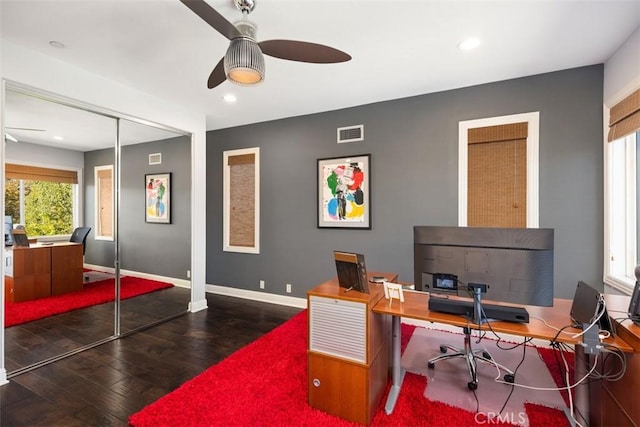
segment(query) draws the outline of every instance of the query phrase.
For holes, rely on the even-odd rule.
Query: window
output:
[[[465,121],[459,122],[459,208],[458,225],[463,226],[498,226],[535,228],[539,226],[539,187],[538,172],[539,156],[538,150],[539,140],[539,112],[533,112],[513,115]],[[486,197],[489,190],[491,197]]]
[[[226,151],[223,154],[223,165],[224,171],[223,178],[224,200],[223,227],[224,232],[223,251],[258,254],[259,250],[259,212],[260,202],[259,147],[252,148]]]
[[[113,202],[114,196],[113,165],[107,165],[105,166],[98,166],[94,168],[94,175],[96,191],[95,202],[95,221],[96,227],[95,240],[114,240],[114,206]]]
[[[633,133],[607,144],[606,148],[608,165],[607,170],[606,190],[607,198],[607,225],[606,234],[608,243],[605,247],[605,282],[623,292],[630,292],[633,288],[635,281],[634,268],[638,265],[637,204],[640,175],[636,167],[640,133]]]
[[[640,188],[638,172],[638,143],[640,143],[640,89],[638,89],[604,112],[609,115],[609,130],[604,150],[605,160],[604,185],[605,195],[604,254],[604,282],[621,292],[631,294],[636,280],[634,270],[638,262],[638,223],[637,208],[638,192]]]
[[[14,223],[24,225],[27,234],[32,237],[66,235],[70,235],[74,229],[77,205],[77,172],[51,169],[22,165],[6,164],[5,193],[5,214],[11,216]]]

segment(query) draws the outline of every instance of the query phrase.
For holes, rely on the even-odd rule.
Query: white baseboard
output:
[[[208,308],[206,299],[194,302],[190,302],[189,304],[189,308],[188,308],[191,313],[195,313],[204,310]]]
[[[6,369],[2,368],[1,370],[0,368],[0,386],[7,384],[8,384],[9,381],[7,380]]]
[[[120,271],[122,276],[129,276],[171,283],[175,286],[190,289],[191,287],[191,282],[188,280],[180,279],[169,277],[151,274],[128,270],[121,269]],[[115,268],[107,267],[98,265],[84,264],[85,268],[97,271],[108,273],[115,274]]]
[[[252,300],[276,304],[300,308],[307,308],[307,298],[302,298],[285,296],[267,293],[263,292],[253,291],[235,288],[217,285],[211,285],[207,284],[205,287],[205,291],[215,294],[235,297]]]

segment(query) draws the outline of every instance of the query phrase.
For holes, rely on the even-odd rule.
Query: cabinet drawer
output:
[[[313,296],[309,296],[309,350],[355,361],[363,364],[367,363],[367,327],[366,304],[349,301]]]
[[[308,358],[309,388],[309,404],[313,407],[348,420],[364,424],[369,424],[370,420],[368,400],[369,400],[368,385],[368,369],[360,364],[343,361],[322,355],[309,353]]]

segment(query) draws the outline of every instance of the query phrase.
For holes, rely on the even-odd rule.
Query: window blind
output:
[[[228,156],[228,164],[230,169],[229,176],[229,201],[230,205],[229,228],[229,242],[231,246],[247,247],[251,247],[255,246],[255,198],[254,200],[256,182],[255,169],[255,154],[243,154],[243,155]]]
[[[526,227],[526,208],[527,168],[526,145],[528,129],[527,122],[468,129],[468,176],[467,225],[481,227]]]
[[[11,164],[7,163],[5,166],[5,179],[17,179],[39,181],[43,181],[63,183],[78,184],[78,175],[76,171],[63,170],[29,166],[25,165]]]
[[[608,139],[609,142],[622,138],[640,129],[640,89],[638,89],[610,109],[610,115]]]

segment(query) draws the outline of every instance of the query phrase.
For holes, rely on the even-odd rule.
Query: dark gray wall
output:
[[[572,298],[578,279],[602,287],[603,227],[603,188],[602,119],[603,65],[592,66],[413,97],[341,110],[208,132],[207,137],[207,283],[256,290],[261,279],[266,281],[266,292],[284,294],[285,283],[293,284],[293,296],[304,297],[307,290],[336,274],[331,252],[335,249],[365,253],[368,270],[399,272],[400,280],[413,281],[413,225],[457,225],[458,159],[458,121],[540,111],[540,227],[555,228],[555,297]],[[261,253],[257,255],[222,252],[222,152],[228,149],[261,147]],[[371,152],[372,230],[332,230],[316,228],[316,165],[319,158],[346,156]],[[336,144],[336,127],[364,124],[366,141],[348,144]]]
[[[122,147],[120,227],[121,255],[121,268],[141,272],[175,278],[187,279],[186,273],[191,267],[191,167],[190,140],[187,136]],[[171,224],[145,223],[145,174],[171,172]],[[114,164],[114,149],[85,152],[85,223],[95,229],[94,221],[95,217],[94,200],[95,195],[94,166]],[[114,242],[95,240],[93,230],[87,245],[85,258],[87,263],[110,267],[114,267]],[[153,153],[162,153],[162,165],[148,165],[148,156]]]

